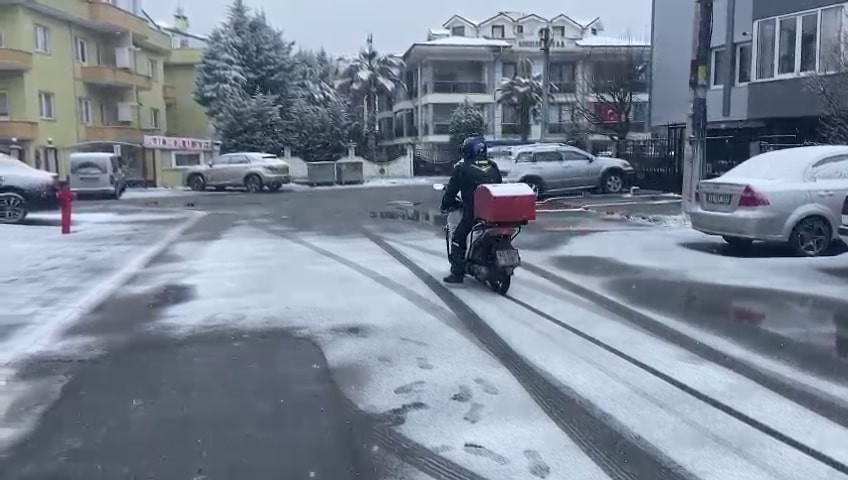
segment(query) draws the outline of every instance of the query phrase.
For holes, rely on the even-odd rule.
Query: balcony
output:
[[[86,141],[101,141],[118,142],[141,143],[144,135],[140,129],[130,126],[113,126],[99,125],[97,126],[89,126],[85,127],[85,137]]]
[[[150,32],[147,22],[142,18],[130,12],[113,5],[102,0],[89,0],[89,16],[90,20],[98,24],[103,28],[115,32],[132,32],[147,36]]]
[[[167,85],[163,85],[163,97],[167,103],[174,103],[176,100],[176,90],[173,86],[165,84]]]
[[[38,137],[38,122],[22,121],[13,121],[15,120],[6,121],[0,120],[0,138],[8,138],[6,139],[16,138],[22,140],[31,140]]]
[[[186,49],[172,49],[170,55],[165,61],[165,65],[183,65],[192,66],[199,65],[202,60],[202,50],[194,48],[190,48]]]
[[[31,70],[33,62],[32,53],[14,49],[6,48],[0,48],[0,70],[5,71],[22,71]]]
[[[551,84],[555,89],[554,94],[576,94],[576,82],[560,82],[551,80]]]
[[[101,86],[117,88],[131,88],[136,87],[143,90],[150,90],[152,87],[152,82],[150,78],[125,70],[102,65],[96,66],[85,66],[80,69],[81,75],[81,80],[87,84]]]
[[[487,89],[486,84],[482,82],[446,82],[438,81],[433,83],[433,93],[450,94],[485,94]]]

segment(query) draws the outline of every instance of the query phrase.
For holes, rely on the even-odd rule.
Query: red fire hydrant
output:
[[[61,224],[62,234],[67,234],[71,233],[71,226],[72,204],[76,197],[76,195],[72,192],[67,184],[63,184],[57,194],[61,210]]]

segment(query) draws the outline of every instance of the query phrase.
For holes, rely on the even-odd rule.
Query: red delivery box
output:
[[[487,184],[481,185],[475,190],[474,201],[475,217],[489,223],[525,223],[536,219],[536,194],[529,186],[523,183],[516,183],[512,184]]]

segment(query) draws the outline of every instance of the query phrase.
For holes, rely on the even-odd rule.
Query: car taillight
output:
[[[842,211],[842,215],[848,215],[848,197],[846,197],[843,204]]]
[[[766,197],[747,184],[742,193],[739,202],[739,207],[757,207],[770,205],[770,203]]]

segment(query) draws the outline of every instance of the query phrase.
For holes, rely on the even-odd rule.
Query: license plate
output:
[[[500,250],[496,251],[496,260],[499,267],[505,267],[518,266],[520,263],[519,251],[512,249],[514,250]]]
[[[95,182],[99,180],[98,177],[80,177],[80,180],[86,182]]]
[[[732,195],[728,194],[718,194],[708,193],[704,195],[707,203],[722,205],[729,205],[732,199]]]

